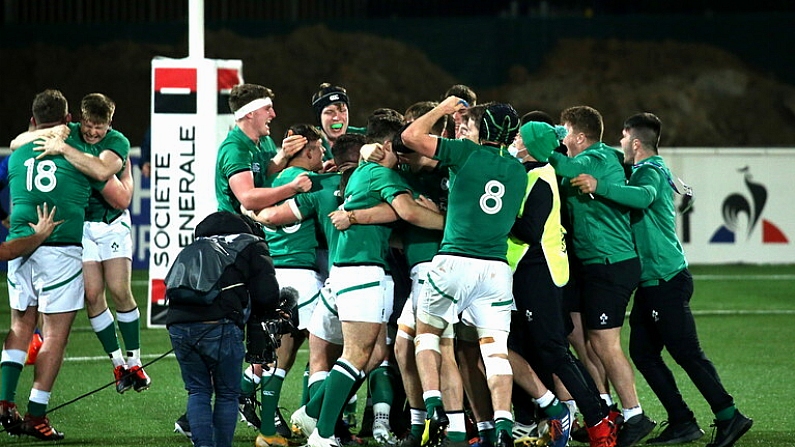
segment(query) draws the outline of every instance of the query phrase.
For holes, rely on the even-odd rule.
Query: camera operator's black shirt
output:
[[[267,245],[263,240],[249,245],[238,254],[233,264],[227,266],[220,278],[218,284],[222,290],[216,299],[209,305],[190,305],[169,303],[166,321],[166,325],[182,323],[213,321],[229,319],[243,329],[245,322],[244,312],[251,296],[251,316],[268,317],[279,305],[279,288],[274,269]],[[223,290],[227,287],[236,284],[244,285]]]

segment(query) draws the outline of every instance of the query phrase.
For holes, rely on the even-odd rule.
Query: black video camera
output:
[[[252,316],[247,323],[246,338],[246,354],[245,359],[246,363],[268,365],[277,361],[276,349],[281,345],[281,335],[293,332],[295,328],[291,320],[291,316],[295,311],[298,296],[298,292],[293,287],[285,287],[280,290],[280,305],[276,312],[267,317],[259,318]]]

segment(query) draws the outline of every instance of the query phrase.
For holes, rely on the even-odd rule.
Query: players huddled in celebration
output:
[[[296,305],[289,313],[291,326],[274,351],[277,364],[249,364],[240,377],[239,414],[257,429],[256,447],[338,447],[361,444],[366,436],[386,447],[511,447],[518,444],[564,447],[573,439],[597,447],[676,444],[693,441],[705,435],[660,355],[664,347],[679,363],[715,412],[716,435],[707,447],[731,447],[754,423],[741,413],[700,346],[688,304],[694,286],[675,229],[675,182],[658,149],[662,121],[651,113],[634,114],[625,121],[620,151],[603,143],[604,123],[598,110],[580,104],[563,110],[557,123],[541,111],[521,117],[508,102],[480,102],[470,87],[456,84],[437,102],[421,98],[403,113],[389,108],[374,109],[363,128],[349,125],[347,89],[323,82],[310,103],[318,124],[292,124],[278,147],[271,135],[275,96],[271,89],[254,83],[234,86],[228,101],[236,122],[217,152],[215,179],[218,211],[240,214],[259,222],[279,287],[296,291]],[[132,190],[128,140],[110,126],[116,104],[102,94],[88,94],[81,103],[82,121],[71,124],[61,92],[46,90],[33,101],[34,130],[15,139],[8,172],[12,201],[10,240],[29,237],[30,247],[14,251],[8,273],[12,323],[0,360],[0,421],[7,433],[47,440],[64,439],[45,414],[75,312],[86,304],[92,327],[112,362],[117,392],[143,391],[152,384],[140,361],[139,312],[130,289],[131,251],[128,207]],[[25,417],[18,412],[13,396],[39,314],[44,318],[44,344]],[[231,446],[228,432],[238,416],[225,409],[210,416],[190,405],[176,429],[190,437],[191,418],[226,427],[224,437],[202,428],[194,444]],[[300,406],[285,420],[280,411],[281,389],[304,341],[309,348]],[[630,358],[665,408],[667,423],[653,435],[657,423],[641,408]],[[571,353],[569,341],[573,328],[581,328],[592,356],[584,360]],[[356,395],[361,386],[368,387],[364,421],[356,421]],[[629,360],[623,351],[620,336],[627,309],[630,313]],[[64,289],[57,297],[33,287],[36,281]],[[42,272],[35,267],[57,256],[59,269]],[[117,322],[128,357],[123,356],[113,323]],[[115,320],[104,297],[106,287],[116,308]],[[77,192],[58,195],[62,183]]]

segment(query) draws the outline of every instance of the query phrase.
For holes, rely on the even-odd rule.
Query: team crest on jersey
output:
[[[251,166],[251,169],[254,174],[257,174],[261,172],[261,168],[259,163],[257,162],[253,162]]]

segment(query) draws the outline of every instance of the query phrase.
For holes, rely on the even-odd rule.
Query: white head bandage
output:
[[[273,104],[273,103],[270,97],[256,99],[248,103],[233,113],[235,120],[240,120],[248,114],[259,109]]]

